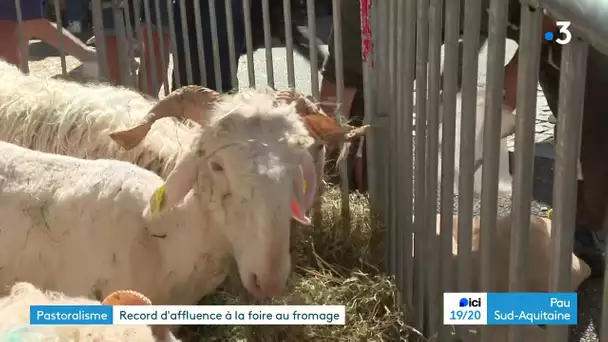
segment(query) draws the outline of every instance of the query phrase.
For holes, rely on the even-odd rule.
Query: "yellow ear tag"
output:
[[[552,208],[548,210],[547,212],[547,216],[549,219],[553,219],[552,218],[553,211]]]
[[[150,199],[149,206],[150,204],[150,212],[155,216],[157,217],[164,205],[165,196],[166,188],[166,184],[164,184],[158,188],[153,194]]]
[[[300,168],[303,184],[303,192],[304,196],[306,194],[307,186],[306,178],[304,176],[304,172],[302,168],[302,166],[300,166]]]

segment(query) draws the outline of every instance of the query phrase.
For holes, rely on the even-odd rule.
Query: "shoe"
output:
[[[83,76],[90,79],[98,80],[99,78],[99,66],[96,60],[91,60],[93,61],[86,61],[82,63],[82,67],[81,71]]]
[[[557,123],[557,119],[552,113],[548,118],[548,122],[552,124],[556,124]]]
[[[582,226],[578,226],[575,230],[574,243],[574,254],[588,264],[591,270],[591,277],[598,278],[604,277],[605,267],[605,238],[602,231],[594,231]]]
[[[71,23],[70,21],[67,27],[67,30],[72,33],[77,34],[77,33],[81,33],[82,31],[81,23],[78,21],[72,21]]]

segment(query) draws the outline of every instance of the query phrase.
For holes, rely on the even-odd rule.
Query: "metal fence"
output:
[[[344,97],[343,61],[346,55],[362,53],[365,120],[372,127],[367,137],[369,192],[374,211],[386,225],[388,231],[387,248],[388,271],[395,276],[406,306],[414,311],[418,328],[430,336],[438,332],[442,342],[450,332],[441,322],[441,292],[493,291],[495,271],[490,263],[497,218],[499,152],[508,0],[489,0],[489,23],[482,22],[484,0],[389,0],[383,1],[361,0],[362,51],[342,51],[342,38],[349,33],[341,30],[341,2],[354,0],[332,0],[337,92],[336,101],[342,104]],[[513,178],[511,259],[509,273],[509,291],[525,291],[527,228],[530,223],[530,200],[533,186],[534,136],[541,37],[539,33],[544,7],[553,17],[571,21],[572,40],[563,46],[559,95],[552,226],[553,260],[549,282],[551,291],[568,292],[569,276],[575,218],[577,173],[588,44],[608,53],[608,30],[601,25],[606,9],[592,0],[565,1],[557,0],[522,0],[519,48],[518,94]],[[252,0],[243,0],[245,38],[242,58],[235,48],[232,1],[204,0],[211,14],[223,6],[226,17],[229,70],[221,70],[220,45],[216,16],[202,17],[200,9],[201,1],[193,1],[193,15],[189,15],[185,0],[180,0],[181,31],[188,31],[188,18],[194,19],[195,35],[178,36],[173,5],[170,1],[154,0],[113,1],[91,0],[92,21],[101,76],[110,79],[109,54],[117,53],[119,83],[136,88],[140,77],[153,95],[166,95],[179,78],[171,79],[168,69],[184,70],[188,84],[199,76],[203,86],[208,78],[204,53],[196,53],[200,67],[193,71],[189,39],[195,39],[198,52],[204,48],[203,22],[209,22],[216,88],[222,88],[222,74],[227,72],[234,87],[256,87],[256,72],[266,73],[266,86],[276,88],[271,12],[277,2],[261,0],[262,43],[256,47],[254,30],[261,24],[252,20]],[[480,27],[488,25],[488,49],[482,170],[481,215],[481,288],[474,288],[471,276],[471,238],[472,232],[475,158],[474,141],[480,38]],[[319,68],[325,55],[318,50],[316,5],[321,1],[299,1],[281,0],[283,41],[286,51],[286,87],[298,89],[294,59],[294,23],[291,10],[294,4],[305,7],[308,30],[307,76],[312,96],[319,100]],[[444,167],[438,172],[439,158],[444,165],[455,165],[455,143],[460,140],[458,185],[458,236],[459,244],[457,268],[451,269],[455,168]],[[547,326],[547,342],[567,341],[567,326]],[[103,16],[110,9],[117,49],[110,51]],[[136,70],[134,45],[136,41],[148,46],[156,45],[157,53],[140,55],[140,71]],[[264,48],[265,70],[261,71],[254,62],[254,52],[259,47]],[[343,182],[343,214],[348,217],[348,182]],[[239,84],[238,67],[246,67],[248,84]],[[520,329],[510,328],[509,342],[521,341]],[[185,45],[183,62],[175,58],[180,39]],[[456,137],[456,110],[462,111],[460,137]],[[65,54],[61,52],[62,72],[67,74]],[[15,0],[17,18],[21,18],[20,0]],[[347,162],[342,160],[341,175],[346,178]],[[462,108],[457,108],[456,96],[460,91]],[[149,31],[168,38],[154,40]],[[57,10],[58,31],[62,30],[61,16]],[[602,340],[608,339],[608,329],[602,329]],[[435,239],[437,223],[440,227],[440,240]],[[608,325],[608,313],[604,313],[602,322]],[[481,328],[481,341],[489,339]],[[21,48],[27,50],[27,42],[23,38]],[[158,63],[163,72],[155,73]],[[27,60],[21,67],[27,72]],[[337,116],[349,115],[338,110]],[[315,216],[321,215],[317,204]]]

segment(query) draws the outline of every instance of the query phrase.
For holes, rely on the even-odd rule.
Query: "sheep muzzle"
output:
[[[157,103],[149,112],[135,127],[125,130],[113,132],[109,135],[113,140],[126,150],[130,150],[139,144],[145,137],[151,128],[153,123],[162,118],[169,117],[175,117],[181,119],[189,119],[203,126],[207,122],[208,118],[207,112],[211,110],[215,102],[219,100],[220,94],[214,90],[194,85],[179,88]]]

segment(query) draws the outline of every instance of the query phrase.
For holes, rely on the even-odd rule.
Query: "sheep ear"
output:
[[[198,170],[198,159],[194,153],[186,156],[176,165],[174,169],[169,175],[165,183],[155,191],[143,213],[143,217],[157,217],[165,210],[170,209],[177,205],[189,192],[193,188],[197,178]]]

